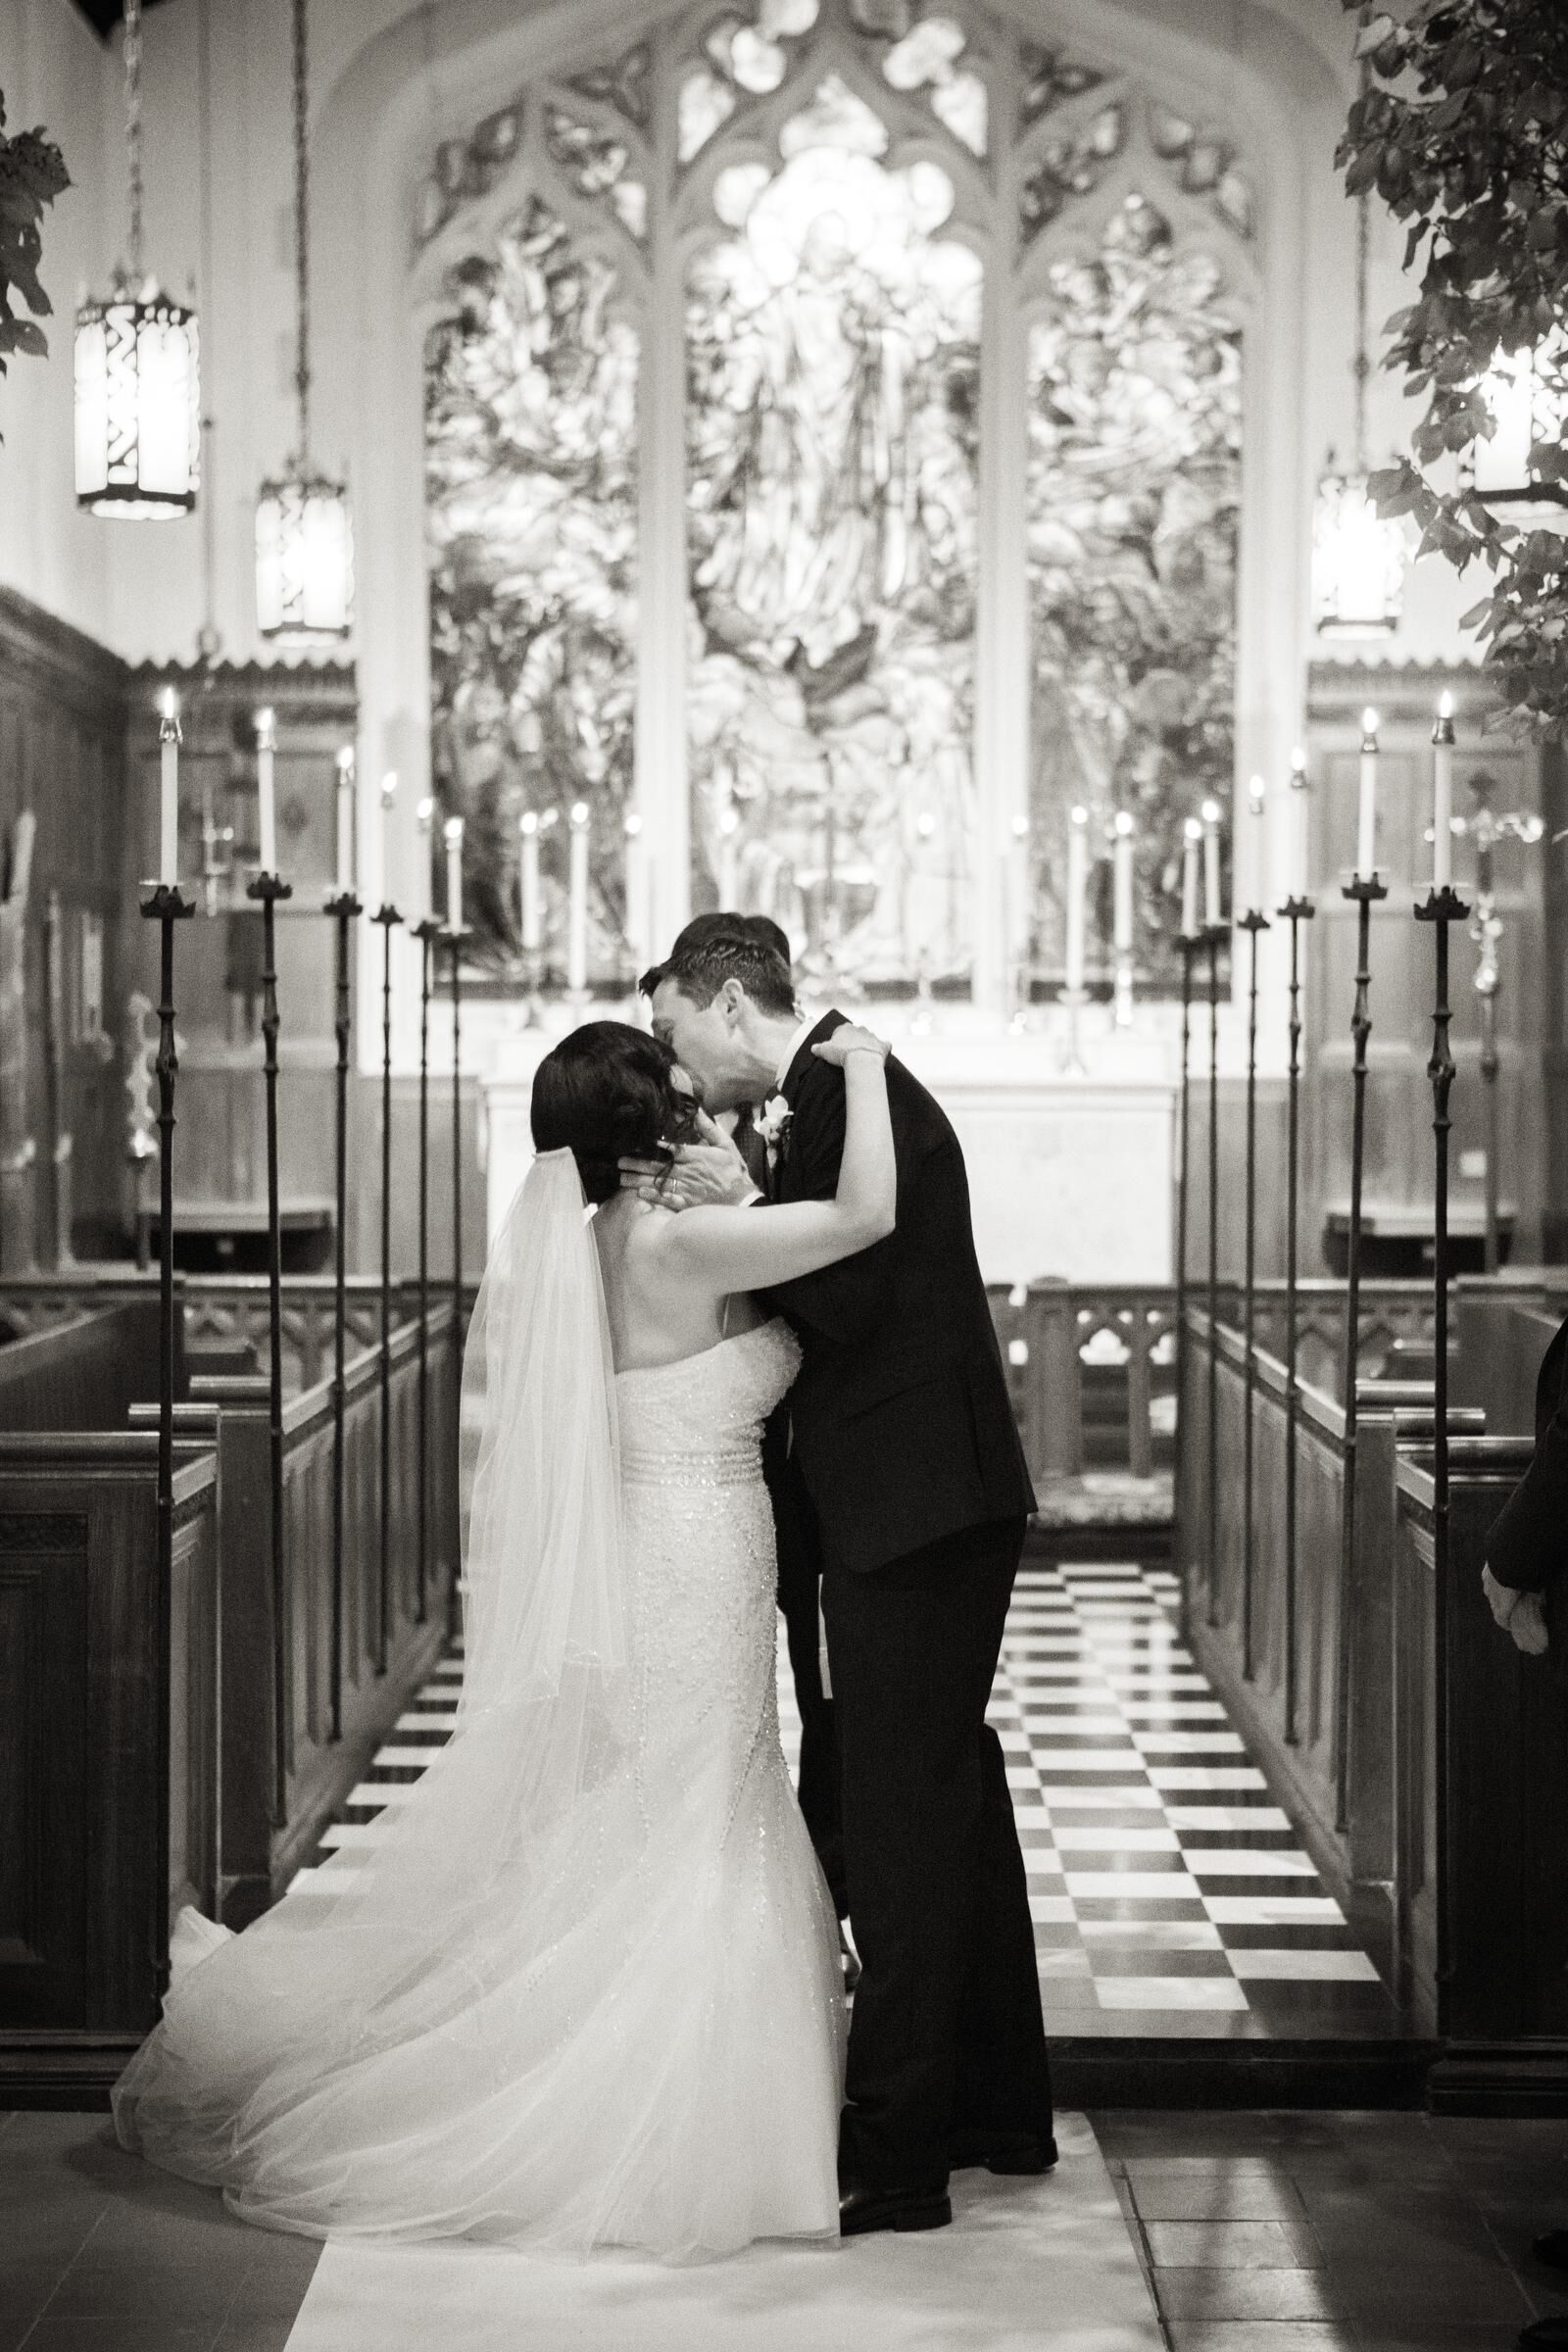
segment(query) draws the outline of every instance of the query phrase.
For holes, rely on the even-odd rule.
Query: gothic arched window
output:
[[[482,921],[501,958],[514,942],[517,811],[592,808],[593,976],[616,981],[693,906],[726,902],[776,913],[810,968],[882,990],[943,985],[999,1004],[1021,985],[1060,980],[1059,858],[1068,807],[1083,800],[1102,830],[1119,806],[1137,816],[1143,975],[1163,986],[1172,855],[1189,808],[1231,783],[1243,321],[1255,195],[1227,137],[1104,61],[1040,43],[955,0],[725,0],[673,15],[622,55],[573,56],[436,158],[420,229],[444,308],[427,345],[427,472],[439,788],[467,817]],[[564,853],[548,848],[552,937],[564,932]]]

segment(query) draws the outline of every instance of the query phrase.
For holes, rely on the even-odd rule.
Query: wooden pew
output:
[[[172,1652],[167,1662],[157,1653],[157,1437],[125,1431],[85,1433],[9,1432],[0,1436],[0,2105],[96,2104],[157,2016],[160,1924],[187,1900],[212,1914],[221,1874],[218,1790],[219,1689],[217,1460],[209,1447],[176,1446]],[[170,1726],[170,1843],[159,1852],[157,1771],[161,1716]]]
[[[1560,1294],[1555,1303],[1544,1287],[1525,1293],[1469,1280],[1455,1287],[1454,1319],[1459,1357],[1453,1373],[1453,1392],[1459,1400],[1479,1406],[1486,1412],[1488,1431],[1496,1436],[1534,1436],[1536,1384],[1541,1362],[1562,1320]]]
[[[0,1432],[123,1429],[130,1403],[157,1391],[159,1311],[156,1296],[103,1306],[84,1306],[71,1315],[0,1348]]]
[[[1396,1555],[1396,1900],[1400,1989],[1419,2020],[1449,2045],[1428,2083],[1435,2108],[1561,2112],[1568,2095],[1568,1700],[1544,1660],[1526,1658],[1494,1624],[1480,1585],[1487,1531],[1531,1454],[1531,1444],[1515,1437],[1457,1442],[1451,1449],[1449,1567],[1446,1610],[1437,1607],[1431,1453],[1408,1454],[1398,1462]]]

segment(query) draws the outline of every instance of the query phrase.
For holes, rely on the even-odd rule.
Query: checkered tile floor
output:
[[[1401,2033],[1400,2016],[1277,1805],[1177,1632],[1175,1577],[1140,1566],[1039,1565],[1020,1569],[990,1712],[1004,1748],[1029,1883],[1048,2033],[1062,2035],[1243,2038],[1392,2036]],[[449,1734],[463,1672],[460,1642],[402,1717],[287,1899],[305,1899],[321,1885],[319,1865],[374,1842],[378,1816],[417,1778]],[[779,1695],[785,1749],[794,1769],[800,1726],[781,1638]]]

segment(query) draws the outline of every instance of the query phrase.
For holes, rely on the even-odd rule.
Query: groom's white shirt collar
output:
[[[775,1076],[775,1093],[782,1090],[790,1068],[802,1047],[821,1016],[810,1012],[799,1025],[788,1042]]]

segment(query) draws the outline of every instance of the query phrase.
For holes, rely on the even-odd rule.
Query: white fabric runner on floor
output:
[[[927,2234],[882,2234],[828,2247],[755,2246],[738,2257],[698,2267],[671,2268],[630,2257],[555,2260],[464,2243],[378,2248],[358,2242],[326,2244],[288,2342],[287,2352],[515,2352],[522,2345],[558,2352],[842,2352],[849,2345],[877,2346],[877,2352],[1159,2352],[1161,2334],[1112,2182],[1085,2117],[1067,2114],[1056,2121],[1061,2164],[1045,2179],[998,2179],[979,2171],[954,2177],[955,2225]]]

